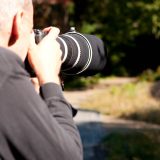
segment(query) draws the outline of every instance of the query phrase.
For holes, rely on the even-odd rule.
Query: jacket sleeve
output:
[[[35,92],[34,88],[28,78],[22,76],[16,77],[12,76],[11,78],[7,80],[1,88],[0,95],[1,103],[3,106],[0,114],[1,118],[1,130],[7,139],[9,145],[11,150],[16,151],[16,156],[18,155],[27,160],[79,160],[83,160],[82,147],[81,140],[76,126],[73,122],[71,105],[67,102],[63,96],[60,86],[53,83],[49,83],[41,86],[41,94],[43,99]]]
[[[48,83],[40,87],[40,92],[41,96],[44,100],[46,103],[51,114],[66,133],[64,134],[68,134],[73,139],[75,143],[78,147],[81,154],[82,154],[82,146],[81,141],[78,130],[73,121],[73,117],[77,111],[73,108],[71,104],[67,102],[62,93],[62,90],[60,86],[56,84],[52,83]],[[67,143],[67,145],[69,144],[71,143]]]

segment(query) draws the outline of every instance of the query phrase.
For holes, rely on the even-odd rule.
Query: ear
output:
[[[14,16],[12,26],[10,37],[9,41],[8,46],[10,46],[14,45],[19,38],[21,32],[22,26],[23,12],[21,9],[18,13],[17,11],[17,14]]]

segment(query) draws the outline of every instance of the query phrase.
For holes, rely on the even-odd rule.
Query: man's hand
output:
[[[35,72],[39,82],[39,85],[42,85],[49,82],[53,82],[59,84],[60,84],[59,78],[59,74],[62,62],[61,60],[62,52],[61,52],[59,43],[56,41],[56,37],[57,39],[59,33],[59,29],[54,27],[50,27],[43,30],[46,32],[48,32],[48,33],[41,41],[38,45],[36,44],[35,43],[34,35],[31,36],[31,42],[30,47],[28,53],[28,59],[31,66]]]

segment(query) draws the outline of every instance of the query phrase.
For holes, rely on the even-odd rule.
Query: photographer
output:
[[[59,75],[61,64],[61,54],[60,46],[56,39],[59,33],[59,29],[52,27],[46,28],[44,31],[48,33],[38,45],[35,44],[33,31],[33,8],[31,0],[1,0],[0,5],[0,159],[5,160],[78,160],[82,160],[82,147],[79,133],[74,123],[72,116],[72,107],[64,98],[60,86]],[[36,74],[40,87],[40,97],[36,92],[28,74],[25,70],[23,61],[24,61],[27,55],[31,66]]]

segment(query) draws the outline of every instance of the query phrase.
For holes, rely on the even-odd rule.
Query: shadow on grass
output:
[[[156,100],[160,102],[160,81],[158,81],[154,83],[152,87],[150,92],[152,97],[156,99]]]
[[[108,157],[107,159],[110,160],[156,160],[160,159],[160,141],[157,140],[157,136],[159,136],[159,133],[152,132],[146,131],[141,132],[139,131],[134,131],[136,132],[118,133],[114,133],[110,135],[104,139],[103,144],[106,150]]]
[[[152,129],[148,128],[138,127],[132,123],[124,124],[126,123],[116,122],[108,122],[104,123],[98,122],[83,122],[85,123],[81,123],[77,124],[81,136],[84,149],[84,160],[156,160],[160,159],[160,129]]]
[[[129,120],[143,121],[148,123],[160,125],[160,109],[152,109],[152,107],[148,107],[151,108],[146,110],[134,112],[130,114],[124,115],[126,114],[121,115],[120,118],[131,119]]]

